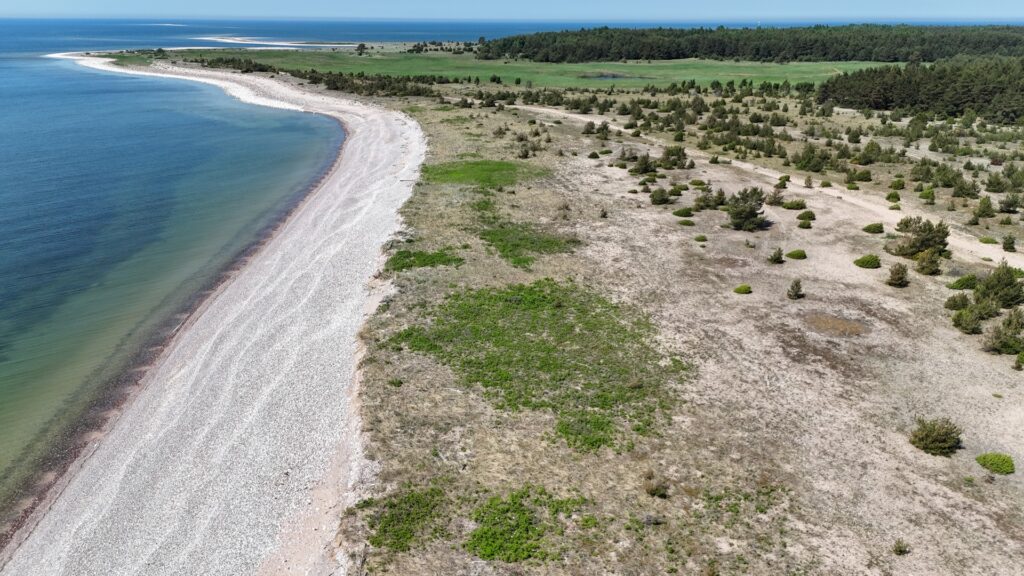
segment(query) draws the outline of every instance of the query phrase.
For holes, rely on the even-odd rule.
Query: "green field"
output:
[[[605,88],[613,85],[625,88],[638,88],[648,85],[659,85],[692,80],[705,85],[715,79],[723,82],[747,79],[756,82],[820,82],[835,74],[878,64],[871,62],[805,62],[784,64],[690,59],[646,62],[538,63],[525,60],[515,61],[479,60],[471,55],[419,54],[393,52],[362,56],[348,53],[325,51],[299,51],[196,50],[182,52],[190,57],[230,57],[249,58],[283,69],[316,69],[320,71],[377,73],[396,76],[425,75],[441,75],[451,77],[478,77],[484,85],[492,75],[500,76],[503,82],[511,84],[517,78],[539,87],[556,87]]]

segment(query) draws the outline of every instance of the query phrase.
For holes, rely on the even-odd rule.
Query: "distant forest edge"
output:
[[[659,28],[655,29],[599,28],[512,36],[485,41],[477,49],[477,57],[484,59],[524,58],[540,62],[591,62],[641,59],[660,60],[689,58],[734,59],[767,62],[813,61],[863,61],[896,62],[933,61],[960,55],[987,55],[1024,56],[1024,26],[924,26],[864,24],[856,25],[786,28],[708,28],[686,29]]]
[[[839,105],[858,109],[899,110],[957,116],[979,114],[992,122],[1015,123],[1024,119],[1024,58],[994,57],[959,57],[925,65],[913,63],[904,66],[884,66],[836,75],[819,86],[818,101],[830,101]]]

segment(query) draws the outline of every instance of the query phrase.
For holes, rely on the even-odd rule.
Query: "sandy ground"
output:
[[[398,208],[409,197],[427,146],[417,123],[400,114],[357,102],[309,93],[270,79],[228,72],[163,67],[152,73],[213,84],[249,103],[327,114],[345,123],[348,140],[332,172],[266,244],[196,313],[145,378],[142,389],[106,435],[86,453],[77,468],[25,531],[1,572],[6,575],[200,574],[204,575],[345,573],[327,556],[341,510],[351,503],[351,488],[364,472],[354,387],[358,328],[382,291],[368,290],[367,283],[380,266],[380,246],[399,228]],[[78,62],[94,68],[115,69],[106,61],[82,58]]]

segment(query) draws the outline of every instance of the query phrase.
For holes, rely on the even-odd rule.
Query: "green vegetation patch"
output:
[[[507,562],[520,562],[533,559],[546,560],[554,556],[547,538],[550,533],[561,532],[561,516],[570,515],[584,504],[583,498],[556,499],[541,487],[526,486],[502,498],[495,495],[473,512],[472,518],[479,526],[470,533],[464,548],[483,560],[499,560]]]
[[[946,284],[946,287],[955,290],[973,290],[977,285],[977,276],[973,274],[967,274],[951,282]]]
[[[635,315],[591,291],[573,284],[544,279],[531,284],[456,292],[432,311],[429,324],[407,328],[393,338],[393,343],[433,356],[453,369],[466,386],[482,386],[487,397],[499,408],[549,410],[557,416],[556,433],[577,451],[593,451],[605,446],[623,446],[628,430],[641,435],[652,431],[669,400],[668,388],[683,379],[688,367],[678,359],[664,354],[653,345],[654,328],[645,318]]]
[[[392,255],[385,264],[385,270],[393,272],[415,268],[445,266],[451,265],[458,266],[464,263],[464,259],[458,256],[453,255],[446,249],[442,249],[434,252],[401,250]]]
[[[416,489],[406,488],[381,500],[368,499],[357,505],[360,509],[373,508],[377,513],[370,518],[369,525],[372,531],[369,542],[372,546],[398,552],[406,552],[423,540],[439,533],[446,499],[443,490],[435,486],[424,489]]]
[[[580,242],[574,238],[563,235],[547,232],[532,224],[499,221],[481,231],[480,237],[494,248],[500,256],[516,267],[525,268],[529,267],[535,260],[534,254],[553,254],[570,252]]]
[[[1014,462],[1010,456],[1002,453],[992,452],[988,452],[980,455],[976,457],[976,461],[984,468],[995,474],[1007,475],[1015,472]]]
[[[866,225],[862,229],[863,231],[870,234],[880,234],[884,232],[884,227],[882,223],[874,223]]]
[[[917,424],[910,437],[911,444],[929,454],[939,456],[950,456],[961,447],[961,429],[948,418],[941,418],[930,420],[918,418],[916,422]]]
[[[858,259],[854,260],[854,264],[859,267],[869,269],[875,269],[879,268],[881,264],[878,256],[874,254],[868,254]]]
[[[422,169],[422,177],[426,182],[438,184],[450,184],[473,185],[488,187],[510,186],[521,180],[542,176],[548,173],[545,169],[521,162],[486,160],[463,160],[430,165],[424,165]]]
[[[807,255],[804,249],[797,249],[786,253],[785,257],[794,260],[802,260],[807,258]]]
[[[752,287],[748,284],[742,284],[733,289],[733,291],[738,294],[745,295],[752,293]]]

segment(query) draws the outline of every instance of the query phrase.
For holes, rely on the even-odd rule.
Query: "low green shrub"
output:
[[[787,292],[787,297],[792,300],[796,300],[804,298],[805,294],[802,290],[802,284],[800,279],[794,279],[791,284]]]
[[[1003,475],[1013,474],[1016,470],[1011,456],[1002,453],[992,452],[979,455],[976,458],[977,463],[987,470],[993,473]]]
[[[698,235],[694,237],[694,241],[702,243],[708,240],[706,235]]]
[[[987,236],[983,236],[979,238],[979,241],[984,244],[997,244],[1000,242],[994,238]]]
[[[880,259],[876,254],[867,254],[855,260],[854,264],[859,267],[869,269],[875,269],[880,268],[881,264]]]
[[[463,547],[483,560],[500,560],[506,562],[521,562],[533,559],[544,560],[555,556],[546,538],[550,533],[563,531],[558,521],[563,517],[572,514],[584,503],[581,498],[556,499],[541,487],[527,486],[509,494],[506,498],[494,496],[473,511],[472,518],[478,525],[470,534]]]
[[[882,223],[874,223],[864,226],[862,229],[864,232],[872,234],[879,234],[884,232],[884,228]]]
[[[767,260],[770,263],[776,264],[780,264],[784,263],[783,253],[781,248],[776,248],[772,253]]]
[[[693,211],[692,207],[682,207],[673,211],[672,214],[677,217],[684,217],[688,218],[693,216]]]
[[[948,418],[944,417],[930,420],[920,418],[916,419],[916,428],[911,432],[910,441],[912,445],[929,454],[939,456],[950,456],[961,447],[961,429]]]
[[[890,286],[901,288],[905,287],[909,285],[908,272],[907,266],[901,263],[895,263],[890,268],[890,275],[886,283]]]
[[[733,289],[735,293],[744,295],[752,293],[752,289],[750,285],[746,284],[742,284]]]
[[[810,220],[800,220],[798,224],[798,228],[804,229],[808,229],[812,228],[812,225]]]
[[[816,219],[816,216],[814,212],[810,210],[807,210],[800,213],[797,217],[798,220],[803,221],[812,221]]]
[[[802,249],[796,249],[785,254],[786,258],[797,260],[803,260],[807,258],[806,252]]]
[[[374,547],[389,549],[396,552],[405,552],[430,535],[431,530],[442,517],[441,513],[446,500],[443,490],[437,486],[424,489],[405,488],[397,493],[380,500],[365,500],[356,507],[377,509],[377,513],[370,518],[369,523],[371,534],[368,541]]]
[[[433,252],[401,250],[392,255],[385,264],[384,270],[394,272],[415,268],[443,266],[450,265],[458,266],[464,263],[464,259],[450,253],[448,248]]]
[[[802,199],[792,199],[794,200],[785,201],[782,205],[783,208],[789,210],[802,210],[806,209],[806,202]]]
[[[679,225],[686,226],[695,226],[695,222],[693,220],[687,219],[681,219],[678,223]]]
[[[977,284],[977,277],[973,274],[967,274],[951,282],[946,284],[946,287],[955,290],[973,290]]]
[[[971,303],[970,297],[963,293],[959,293],[951,296],[945,301],[944,307],[949,310],[962,310],[968,307]]]

